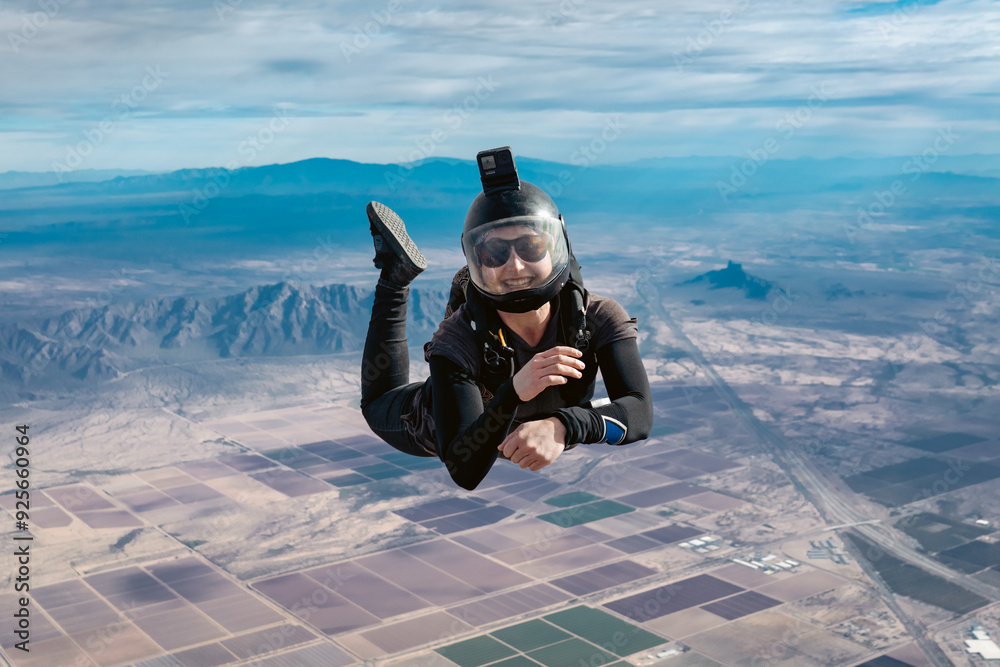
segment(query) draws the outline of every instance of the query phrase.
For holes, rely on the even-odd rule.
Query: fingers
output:
[[[539,470],[552,462],[544,454],[525,447],[520,447],[508,458],[522,469],[529,469],[533,471]]]
[[[519,447],[517,441],[513,436],[508,436],[508,438],[504,440],[498,448],[506,458],[513,460],[513,456]]]
[[[577,358],[564,355],[555,355],[553,356],[541,359],[537,363],[539,370],[550,370],[555,369],[560,373],[569,375],[585,369],[585,363],[581,360]]]
[[[533,458],[533,454],[517,435],[516,430],[515,433],[510,434],[498,447],[502,454],[512,462],[519,465],[523,468],[528,464],[525,462]]]
[[[584,355],[581,351],[575,348],[567,346],[556,346],[540,353],[537,356],[547,360],[558,359],[564,363],[582,366],[582,361],[578,360]]]
[[[536,453],[524,453],[523,450],[518,450],[513,456],[509,457],[511,461],[523,469],[528,469],[532,471],[537,471],[547,466],[552,462],[541,457]]]
[[[500,444],[498,448],[506,458],[511,459],[523,442],[524,424],[520,424],[514,430],[510,432]],[[524,457],[524,451],[520,456]]]
[[[523,469],[527,469],[534,472],[540,470],[549,465],[552,461],[534,456],[527,456],[520,460],[519,466]]]
[[[524,470],[537,460],[537,453],[527,448],[521,447],[510,460]]]
[[[582,377],[582,368],[572,366],[562,363],[555,364],[553,369],[557,374],[566,376],[579,378]],[[582,366],[582,362],[577,362]]]
[[[523,448],[519,448],[510,458],[511,462],[522,468],[527,468],[535,459],[532,453],[528,452]]]
[[[540,354],[546,355],[553,354],[577,357],[582,357],[583,353],[575,347],[569,346],[556,346]]]

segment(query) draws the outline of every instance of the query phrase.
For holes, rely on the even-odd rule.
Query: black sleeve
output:
[[[514,389],[512,380],[507,380],[498,388],[495,396],[484,408],[482,396],[474,378],[454,362],[442,356],[434,355],[429,358],[434,423],[439,457],[443,461],[456,484],[468,490],[474,490],[489,471],[499,454],[497,447],[505,437],[520,401]]]
[[[567,430],[566,440],[568,447],[577,444],[601,442],[605,435],[605,423],[601,416],[610,417],[625,425],[626,431],[625,438],[617,444],[627,444],[648,438],[653,423],[653,412],[648,379],[639,354],[636,338],[627,338],[606,345],[597,351],[597,359],[611,403],[595,408],[576,406],[557,410],[554,415],[562,421]]]

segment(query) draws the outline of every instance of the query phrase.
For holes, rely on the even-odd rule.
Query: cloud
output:
[[[226,164],[246,138],[266,126],[276,109],[292,110],[296,120],[253,159],[259,164],[326,156],[378,163],[405,160],[437,129],[446,131],[425,156],[469,157],[485,146],[515,144],[518,153],[561,162],[600,132],[608,117],[621,116],[627,129],[600,159],[612,163],[671,154],[738,155],[768,134],[788,113],[809,102],[812,88],[825,83],[831,97],[783,148],[788,157],[842,155],[857,151],[891,154],[919,149],[937,129],[950,123],[962,128],[963,141],[954,152],[1000,152],[995,111],[1000,47],[990,36],[1000,30],[1000,6],[987,0],[790,3],[776,0],[727,0],[707,6],[703,1],[593,3],[582,0],[512,1],[488,8],[470,2],[433,6],[406,0],[371,3],[326,1],[268,7],[239,0],[174,0],[150,5],[130,0],[87,4],[67,1],[49,16],[35,0],[7,4],[0,12],[0,109],[6,117],[2,132],[17,132],[17,150],[0,154],[0,169],[48,170],[114,114],[114,103],[141,85],[150,66],[168,73],[161,84],[146,94],[83,161],[81,168],[168,169]],[[498,82],[491,94],[482,96],[482,78]]]

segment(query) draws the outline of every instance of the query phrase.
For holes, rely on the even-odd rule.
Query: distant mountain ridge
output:
[[[360,351],[365,340],[373,296],[371,291],[338,284],[316,287],[283,282],[251,288],[239,294],[217,298],[175,297],[71,310],[42,322],[37,328],[11,324],[0,328],[0,377],[21,386],[43,385],[54,381],[111,379],[144,366],[234,357],[285,356]],[[425,336],[436,329],[443,315],[447,296],[444,292],[411,290],[407,330],[416,336]]]
[[[4,189],[5,175],[0,173],[0,226],[10,246],[36,247],[50,245],[135,257],[165,250],[216,254],[220,246],[239,244],[242,251],[263,246],[297,248],[313,243],[317,235],[335,231],[345,246],[366,241],[367,229],[363,212],[368,200],[379,200],[397,210],[418,238],[433,245],[453,243],[469,205],[482,189],[474,161],[433,158],[405,165],[360,163],[347,160],[314,158],[297,162],[235,169],[203,168],[84,181],[82,171],[77,182]],[[913,213],[944,205],[957,214],[968,208],[970,215],[995,218],[1000,181],[989,167],[989,156],[942,156],[924,172],[906,168],[906,158],[770,159],[747,170],[748,157],[663,158],[618,165],[557,163],[518,157],[519,174],[550,194],[576,230],[587,225],[606,226],[608,220],[662,225],[687,224],[738,211],[773,212],[818,210],[855,220],[858,208],[872,203],[874,194],[901,179],[909,188],[886,216],[912,219]],[[908,185],[918,177],[919,187]]]
[[[43,187],[72,182],[99,182],[121,177],[138,176],[150,173],[144,170],[114,170],[82,169],[69,172],[38,172],[12,171],[0,172],[0,190],[5,190],[32,187]]]

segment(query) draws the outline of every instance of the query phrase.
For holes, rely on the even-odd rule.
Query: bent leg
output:
[[[375,289],[372,312],[363,353],[361,368],[361,407],[363,411],[372,402],[391,390],[407,385],[409,380],[409,359],[406,332],[406,319],[408,287],[400,287],[379,279]]]
[[[384,393],[367,404],[362,410],[364,416],[374,434],[396,449],[407,454],[425,457],[435,456],[416,441],[406,428],[401,418],[413,409],[415,394],[421,391],[425,383],[420,382],[395,388]]]
[[[399,451],[421,456],[430,455],[407,430],[402,418],[412,412],[417,392],[421,389],[423,383],[409,384],[409,358],[406,331],[407,302],[410,282],[426,268],[426,260],[407,234],[403,222],[396,213],[378,202],[370,202],[366,208],[376,253],[373,262],[382,271],[375,289],[371,316],[363,353],[361,368],[361,409],[372,431]]]

